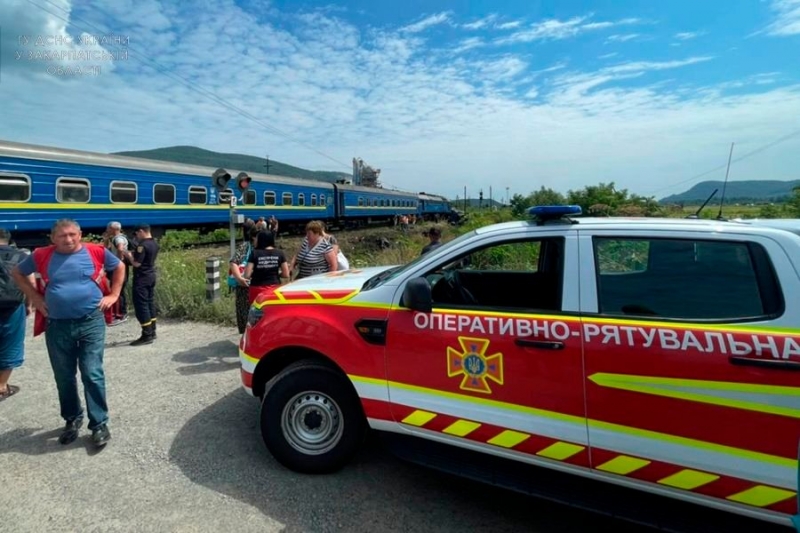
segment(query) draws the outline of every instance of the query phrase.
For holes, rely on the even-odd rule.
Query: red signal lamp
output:
[[[248,189],[252,179],[248,174],[244,172],[240,172],[236,177],[237,187],[243,191]]]

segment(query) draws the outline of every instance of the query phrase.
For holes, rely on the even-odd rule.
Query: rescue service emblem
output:
[[[503,385],[503,364],[502,353],[487,355],[490,341],[486,339],[458,336],[460,350],[448,346],[447,354],[448,377],[464,376],[459,388],[469,391],[491,394],[492,390],[488,382],[490,380],[500,385]]]
[[[137,249],[137,253],[142,253],[144,249],[143,246],[138,246]]]

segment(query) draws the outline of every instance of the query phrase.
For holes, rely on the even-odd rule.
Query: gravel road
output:
[[[62,426],[54,383],[42,337],[27,339],[26,364],[12,375],[12,383],[22,386],[19,394],[0,404],[0,527],[4,531],[34,532],[45,531],[156,531],[160,532],[229,531],[247,532],[404,531],[578,532],[609,526],[609,530],[631,533],[649,531],[590,514],[445,475],[398,461],[372,439],[352,466],[335,475],[318,477],[295,474],[277,464],[262,445],[257,426],[258,403],[240,388],[235,329],[192,323],[160,322],[157,343],[139,348],[126,345],[138,335],[138,325],[133,321],[108,330],[105,362],[113,439],[100,453],[92,449],[85,427],[78,441],[63,447],[56,440]]]

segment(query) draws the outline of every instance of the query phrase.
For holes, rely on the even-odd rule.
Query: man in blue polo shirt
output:
[[[93,247],[100,246],[81,243],[81,228],[75,220],[61,219],[53,226],[51,237],[54,247],[48,251],[52,253],[45,273],[49,279],[43,297],[27,277],[38,270],[34,258],[39,249],[16,266],[12,272],[15,281],[37,311],[47,317],[46,344],[58,391],[62,417],[67,422],[58,442],[68,444],[76,439],[83,420],[83,410],[78,392],[76,372],[79,367],[84,388],[92,440],[96,447],[104,446],[110,438],[103,361],[106,330],[104,311],[110,309],[118,299],[125,273],[123,263],[106,249],[99,250],[97,257],[103,257],[103,267],[98,269],[95,265]],[[104,296],[94,274],[99,270],[104,276],[104,271],[113,272],[111,294]]]

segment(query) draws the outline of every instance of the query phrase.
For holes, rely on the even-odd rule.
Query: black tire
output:
[[[366,423],[359,400],[348,381],[339,371],[317,364],[306,362],[289,366],[267,383],[262,400],[260,416],[262,438],[267,448],[282,465],[297,472],[312,474],[322,474],[337,471],[350,462],[358,450],[366,432]]]

